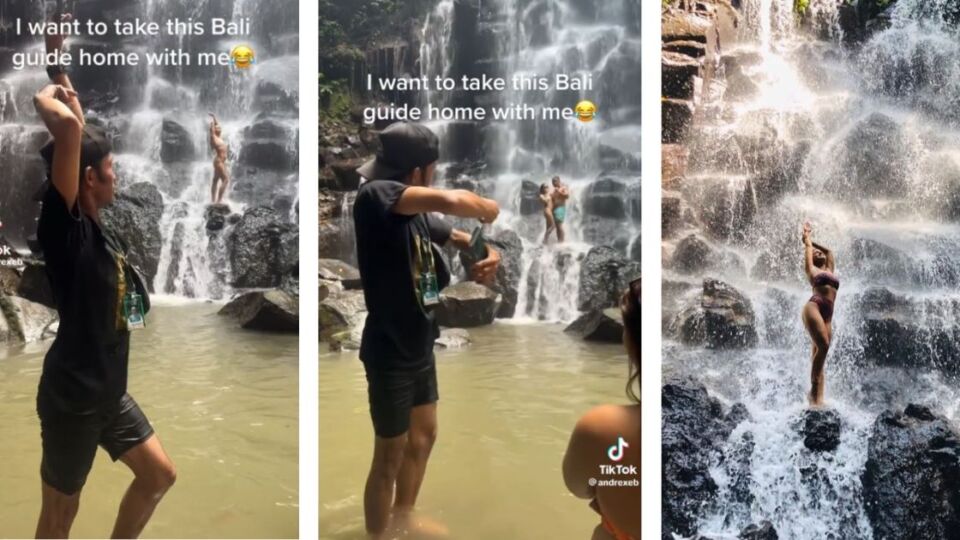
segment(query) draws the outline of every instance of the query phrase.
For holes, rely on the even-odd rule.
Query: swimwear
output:
[[[808,301],[816,304],[824,322],[828,323],[831,321],[833,313],[833,301],[823,295],[815,294]]]
[[[563,223],[565,219],[566,208],[565,206],[561,206],[554,209],[553,212],[554,218],[557,223]]]
[[[813,277],[813,284],[815,287],[826,286],[830,286],[837,290],[840,284],[839,280],[835,275],[830,272],[825,271],[819,273]]]

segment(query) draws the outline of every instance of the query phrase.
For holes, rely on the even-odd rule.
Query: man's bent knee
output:
[[[169,462],[164,464],[159,464],[141,477],[140,480],[146,482],[150,490],[155,496],[160,497],[164,495],[176,482],[177,478],[177,473],[175,467]]]

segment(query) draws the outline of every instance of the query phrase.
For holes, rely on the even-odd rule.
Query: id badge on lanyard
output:
[[[135,292],[127,292],[124,297],[123,304],[123,316],[126,322],[127,330],[131,331],[145,328],[143,297]]]
[[[127,279],[127,268],[126,257],[108,238],[108,245],[116,262],[117,268],[118,292],[123,295],[119,306],[122,323],[127,331],[132,331],[146,328],[144,303],[143,298],[137,291],[131,280]]]
[[[416,234],[417,244],[419,251],[420,268],[419,287],[423,306],[428,307],[436,305],[440,302],[439,294],[440,294],[434,259],[430,241]]]

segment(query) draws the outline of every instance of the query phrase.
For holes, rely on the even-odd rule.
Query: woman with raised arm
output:
[[[110,142],[103,130],[85,123],[80,103],[64,69],[53,65],[47,70],[52,82],[34,97],[35,109],[53,138],[40,152],[47,164],[48,181],[38,225],[38,238],[60,320],[57,335],[45,357],[37,395],[37,410],[41,426],[42,454],[41,466],[42,504],[36,534],[38,538],[67,538],[78,509],[80,495],[99,446],[131,469],[135,476],[122,501],[112,534],[113,538],[135,538],[140,534],[162,497],[175,481],[175,470],[143,412],[127,392],[127,372],[131,330],[144,327],[144,315],[149,308],[147,291],[133,267],[127,261],[125,244],[103,225],[99,211],[113,201],[116,180]],[[63,36],[47,36],[47,52],[58,51],[63,45]]]
[[[574,428],[563,462],[563,475],[568,490],[577,497],[591,500],[590,505],[600,516],[600,523],[593,532],[591,540],[640,540],[640,461],[641,408],[639,394],[641,323],[641,282],[638,278],[632,282],[621,298],[621,310],[624,326],[623,342],[629,359],[629,368],[626,393],[632,404],[622,405],[610,404],[595,407],[583,415]]]
[[[812,228],[808,221],[803,227],[802,239],[804,246],[804,269],[813,289],[813,295],[803,308],[802,319],[812,341],[811,389],[808,396],[809,404],[814,407],[823,405],[824,387],[824,378],[823,369],[832,338],[832,319],[839,283],[835,270],[834,255],[830,250],[812,241]]]

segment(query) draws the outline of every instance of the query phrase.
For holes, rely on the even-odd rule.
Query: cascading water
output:
[[[953,383],[960,360],[960,332],[956,321],[960,302],[960,225],[956,194],[960,181],[960,135],[956,113],[960,93],[959,34],[956,25],[944,24],[948,3],[900,0],[891,9],[890,23],[856,49],[840,45],[843,32],[837,25],[820,34],[837,38],[822,42],[801,31],[792,0],[744,0],[738,49],[723,51],[753,84],[747,93],[728,71],[727,88],[739,92],[725,97],[725,113],[710,116],[696,128],[690,144],[691,164],[683,191],[717,260],[708,269],[691,273],[675,265],[665,268],[664,280],[693,285],[674,305],[693,301],[701,277],[715,277],[733,286],[752,303],[758,342],[755,349],[710,351],[684,344],[678,312],[666,314],[664,351],[665,375],[693,375],[725,403],[743,402],[751,415],[725,441],[724,456],[748,455],[742,470],[721,459],[710,470],[719,488],[717,500],[699,516],[699,532],[712,537],[735,537],[744,526],[764,520],[772,522],[781,538],[873,538],[873,531],[864,506],[862,481],[870,428],[879,413],[914,403],[925,404],[954,421],[960,418],[960,394]],[[833,322],[833,339],[826,369],[826,401],[843,419],[839,448],[823,454],[807,450],[797,427],[809,386],[811,343],[799,314],[811,293],[803,273],[800,226],[806,219],[813,223],[814,240],[836,251],[840,287]],[[810,2],[822,22],[837,24],[837,2]],[[891,328],[904,329],[893,338]]]
[[[145,18],[162,24],[171,19],[201,21],[208,27],[204,35],[159,35],[139,41],[94,42],[87,38],[67,38],[74,47],[126,49],[144,52],[179,48],[193,57],[190,65],[149,66],[145,59],[136,67],[75,68],[70,72],[91,120],[106,126],[114,140],[119,199],[132,187],[145,182],[163,198],[159,223],[145,223],[145,228],[159,227],[159,246],[144,256],[156,292],[191,297],[220,299],[230,295],[234,282],[230,242],[232,229],[248,207],[267,206],[275,210],[277,220],[295,228],[297,218],[298,51],[296,9],[282,9],[264,0],[237,0],[226,3],[153,0],[110,11],[120,19]],[[29,200],[43,178],[42,164],[33,157],[46,136],[28,100],[47,80],[41,68],[3,74],[0,91],[0,164],[23,173],[13,178],[13,197],[0,202],[0,216],[13,243],[22,246],[34,231],[37,206]],[[208,112],[218,115],[229,150],[227,163],[232,181],[223,207],[210,207],[213,171]],[[227,52],[237,44],[247,44],[257,52],[257,63],[247,71],[231,66],[206,67],[198,65],[198,52]],[[212,35],[211,19],[250,20],[251,35]],[[79,6],[75,18],[101,17],[102,10],[93,2]],[[42,51],[42,42],[23,45]],[[43,2],[31,18],[40,19]]]
[[[442,170],[448,187],[467,187],[497,200],[502,210],[491,234],[509,230],[518,233],[523,245],[516,318],[567,321],[576,317],[580,261],[593,245],[611,245],[628,254],[632,245],[639,247],[639,204],[640,74],[639,2],[631,0],[608,0],[597,2],[530,0],[451,1],[443,0],[425,20],[420,51],[420,74],[429,78],[475,76],[501,77],[507,81],[507,91],[483,93],[429,91],[421,95],[423,107],[487,107],[507,107],[525,104],[534,107],[572,107],[583,98],[596,102],[601,114],[592,122],[520,119],[501,121],[432,121],[431,126],[441,136],[441,160],[450,165]],[[545,224],[536,189],[556,174],[571,188],[564,244],[557,244],[555,235],[543,246]],[[553,87],[556,75],[591,78],[593,90],[535,90],[511,88],[514,78],[546,77]],[[639,261],[639,248],[631,252]]]

